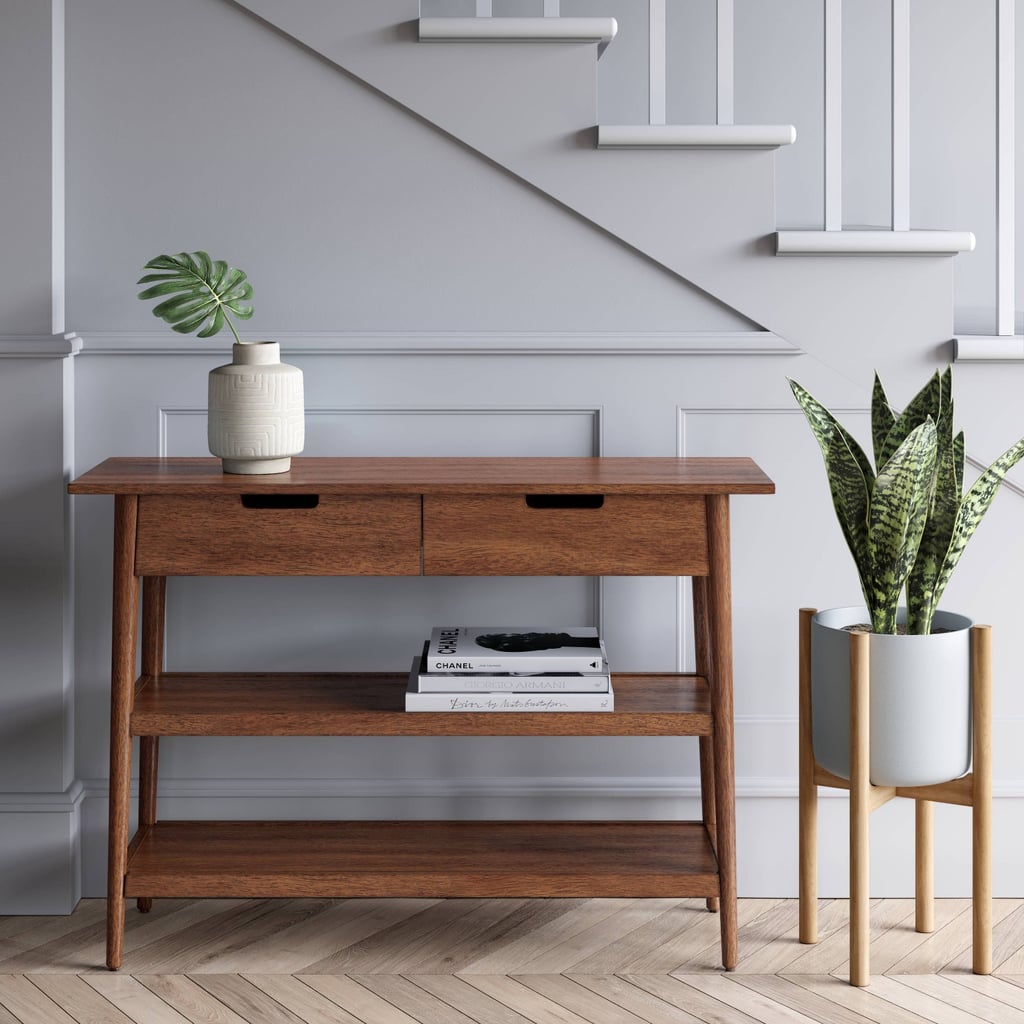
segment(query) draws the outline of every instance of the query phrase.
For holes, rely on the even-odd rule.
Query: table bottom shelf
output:
[[[717,862],[703,822],[555,822],[485,821],[319,822],[279,821],[181,822],[167,821],[142,829],[133,842],[125,882],[126,897],[247,898],[292,897],[708,897],[720,895]]]

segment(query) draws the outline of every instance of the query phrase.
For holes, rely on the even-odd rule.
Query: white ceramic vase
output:
[[[946,631],[927,635],[871,635],[869,662],[869,711],[870,781],[877,786],[924,786],[956,779],[970,770],[972,754],[970,619],[958,614],[937,611],[932,628]],[[811,690],[813,746],[817,762],[835,775],[848,779],[850,746],[849,632],[843,627],[870,621],[866,607],[824,609],[813,617],[811,629]]]
[[[261,341],[232,344],[232,363],[214,368],[209,375],[208,404],[208,442],[211,453],[222,459],[224,472],[240,474],[269,474],[289,471],[292,456],[300,453],[304,446],[304,402],[302,370],[280,362],[280,348],[277,342]]]

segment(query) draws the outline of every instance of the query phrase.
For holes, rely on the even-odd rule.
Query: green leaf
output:
[[[140,299],[165,298],[153,308],[153,314],[167,322],[176,332],[188,334],[197,332],[197,337],[206,338],[216,334],[227,324],[236,340],[240,341],[228,312],[240,319],[250,319],[254,308],[242,304],[253,296],[253,290],[243,271],[230,267],[224,260],[213,261],[205,250],[192,253],[163,254],[145,263],[145,269],[159,272],[144,275],[137,283],[151,285],[137,294]]]
[[[928,517],[915,562],[907,581],[908,633],[929,634],[939,595],[937,588],[940,571],[953,536],[960,500],[960,493],[956,478],[956,453],[952,438],[945,445],[938,437],[934,493]]]
[[[897,418],[889,403],[879,376],[876,371],[874,381],[871,408],[873,447],[876,466],[881,466],[886,461],[882,454],[886,439]]]
[[[941,380],[937,370],[925,386],[921,389],[895,421],[882,445],[880,453],[876,457],[876,463],[879,467],[884,464],[915,428],[931,417],[934,424],[938,424],[941,412]]]
[[[894,633],[900,593],[914,564],[925,527],[934,483],[936,452],[935,424],[928,419],[912,431],[876,475],[869,513],[868,539],[871,568],[868,589],[873,631],[880,633]]]
[[[808,421],[822,451],[835,512],[842,531],[855,562],[865,593],[871,565],[868,544],[868,512],[874,481],[874,473],[867,457],[856,441],[820,403],[795,381],[789,380],[790,386]]]
[[[1024,437],[1004,453],[984,471],[964,497],[957,512],[953,533],[935,584],[935,604],[939,600],[965,548],[990,506],[1006,473],[1024,457]]]

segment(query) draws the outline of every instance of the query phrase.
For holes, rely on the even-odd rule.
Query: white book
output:
[[[607,692],[596,693],[580,692],[540,692],[530,693],[496,692],[469,693],[465,692],[422,692],[418,689],[420,658],[415,658],[413,663],[405,699],[405,710],[412,712],[579,712],[609,712],[614,710],[614,697],[610,684]]]
[[[425,642],[420,662],[417,688],[420,693],[443,692],[453,693],[462,692],[608,692],[611,680],[609,673],[476,673],[472,672],[452,673],[427,673],[427,646]]]
[[[426,672],[432,673],[476,672],[497,673],[513,672],[522,673],[555,672],[607,672],[606,657],[596,627],[434,627],[428,644]]]

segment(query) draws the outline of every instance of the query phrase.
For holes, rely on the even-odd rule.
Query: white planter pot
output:
[[[280,362],[280,348],[277,342],[252,342],[232,345],[233,362],[210,371],[208,395],[208,442],[211,453],[221,458],[225,473],[264,474],[287,472],[290,468],[291,456],[299,454],[304,448],[304,412],[303,377],[301,369]]]
[[[870,779],[873,784],[889,786],[923,786],[947,781],[964,775],[971,768],[971,695],[970,620],[960,614],[937,612],[932,627],[948,631],[924,636],[871,635],[869,667],[870,691]],[[813,616],[811,628],[811,690],[813,746],[817,763],[834,774],[848,780],[850,744],[849,632],[842,627],[871,621],[864,607],[826,609]]]

